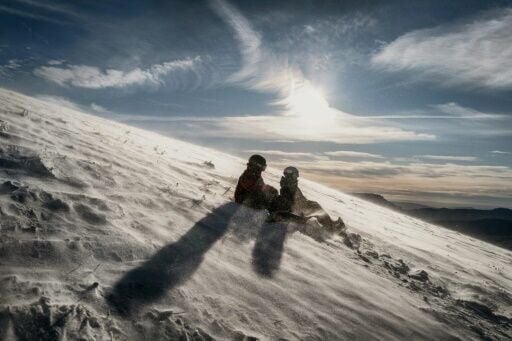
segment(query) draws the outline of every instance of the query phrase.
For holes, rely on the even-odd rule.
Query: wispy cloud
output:
[[[305,178],[318,181],[347,192],[371,192],[390,195],[397,198],[421,202],[426,199],[437,204],[466,205],[471,202],[478,206],[494,206],[509,202],[512,198],[512,168],[504,166],[472,165],[451,163],[437,164],[425,162],[413,162],[406,164],[400,164],[387,161],[378,162],[368,161],[349,162],[349,161],[320,160],[315,162],[303,162],[299,161],[295,163]],[[485,198],[486,202],[479,201]]]
[[[55,14],[60,14],[72,17],[83,18],[81,14],[67,6],[59,4],[46,2],[41,0],[36,1],[32,0],[14,0],[20,4],[44,10],[45,11],[52,12]]]
[[[371,143],[383,141],[418,140],[431,140],[436,138],[433,134],[418,133],[391,126],[379,121],[368,119],[362,119],[356,116],[331,107],[319,88],[308,79],[297,65],[290,62],[288,57],[277,54],[265,47],[261,35],[255,31],[248,20],[233,6],[223,0],[211,0],[212,7],[231,28],[239,45],[242,57],[242,68],[229,77],[228,82],[254,90],[275,94],[278,99],[271,104],[280,106],[282,113],[277,116],[230,117],[219,123],[218,127],[223,135],[257,139],[269,139],[311,141],[326,141],[342,143]]]
[[[405,120],[425,119],[430,120],[434,119],[460,120],[473,120],[478,121],[508,119],[507,115],[500,114],[489,112],[483,112],[472,108],[466,107],[454,102],[450,102],[446,103],[429,105],[428,108],[393,114],[365,116],[368,118],[379,119],[390,119],[394,120],[398,119]]]
[[[448,117],[467,119],[474,120],[502,119],[508,117],[505,115],[490,113],[482,112],[471,108],[465,107],[453,102],[449,102],[449,103],[434,105],[431,107],[449,115]]]
[[[6,64],[2,65],[0,65],[0,77],[6,77],[10,75],[12,71],[17,69],[21,67],[21,61],[17,59],[10,59]]]
[[[50,16],[43,15],[19,9],[6,6],[0,5],[0,12],[8,13],[9,14],[30,19],[48,22],[60,25],[64,25],[68,24],[68,22],[56,19]]]
[[[248,153],[252,153],[270,155],[275,156],[296,157],[312,157],[316,155],[312,153],[298,152],[291,152],[276,150],[247,150],[244,152]]]
[[[464,84],[473,87],[485,87],[495,89],[512,89],[512,83],[512,34],[512,8],[491,12],[479,18],[454,25],[444,25],[436,28],[413,31],[400,37],[386,46],[372,58],[372,63],[377,67],[390,71],[411,71],[449,85],[458,84]]]
[[[489,153],[495,154],[508,155],[512,154],[512,152],[505,151],[495,150],[493,151],[492,151]]]
[[[298,141],[319,142],[329,142],[351,144],[369,144],[381,141],[426,140],[434,140],[436,136],[427,134],[419,134],[404,130],[378,128],[375,131],[373,127],[357,127],[343,126],[342,121],[328,128],[322,128],[322,133],[318,135],[318,130],[305,122],[291,120],[286,116],[244,116],[222,117],[176,116],[156,116],[111,114],[110,118],[120,121],[142,125],[146,128],[150,126],[158,129],[157,123],[171,122],[175,124],[165,126],[165,132],[177,137],[193,138],[197,135],[197,131],[201,131],[201,137],[216,138],[253,140],[271,142],[293,143]]]
[[[208,125],[209,123],[213,123],[218,122],[223,120],[223,118],[215,117],[173,116],[166,116],[144,115],[134,115],[113,113],[109,112],[108,118],[122,122],[131,123],[163,123],[165,122],[178,123],[182,122],[186,124],[190,122],[197,123],[201,125]],[[182,136],[178,133],[181,128],[176,124],[176,131],[170,130],[171,133],[177,132],[176,136]],[[198,135],[196,131],[190,133]]]
[[[293,152],[277,150],[247,150],[243,152],[246,154],[260,154],[265,157],[269,157],[274,160],[278,160],[283,162],[287,160],[293,160],[294,164],[298,160],[305,161],[328,160],[328,157],[316,153],[300,152]]]
[[[261,35],[253,29],[249,21],[233,6],[226,1],[222,0],[211,0],[213,10],[231,27],[239,44],[242,57],[242,68],[230,76],[228,81],[242,85],[248,88],[260,91],[277,92],[281,95],[285,95],[293,79],[298,76],[299,71],[294,69],[280,56],[278,56],[263,47]]]
[[[110,88],[122,88],[135,85],[147,85],[160,86],[164,81],[164,77],[174,73],[186,71],[195,71],[199,66],[201,62],[201,57],[197,57],[171,61],[160,64],[156,64],[146,69],[137,68],[127,71],[112,69],[102,70],[96,66],[78,65],[52,66],[45,66],[39,67],[34,70],[34,75],[63,86],[68,85],[77,87],[93,89]]]
[[[325,152],[324,154],[329,156],[338,157],[363,158],[382,159],[385,158],[381,155],[368,153],[363,152],[349,151],[343,150],[345,151],[337,151]]]
[[[205,133],[214,136],[219,136],[260,140],[284,140],[307,141],[343,143],[354,144],[365,144],[386,141],[421,140],[434,140],[436,136],[429,134],[418,133],[389,127],[380,127],[369,125],[356,125],[349,119],[344,120],[340,119],[334,120],[327,125],[323,125],[319,126],[313,122],[306,120],[294,119],[287,116],[243,116],[241,117],[226,117],[216,122],[215,129]]]
[[[476,161],[479,159],[477,157],[469,156],[459,156],[439,155],[418,155],[420,156],[415,156],[415,158],[426,159],[444,161],[460,161],[471,162]]]
[[[439,164],[424,162],[413,162],[406,164],[399,164],[388,161],[348,161],[326,160],[313,163],[305,162],[298,164],[303,168],[311,173],[325,174],[338,176],[344,178],[386,177],[398,176],[418,176],[426,179],[456,177],[462,177],[468,181],[472,178],[481,180],[482,179],[512,179],[512,169],[505,166],[471,165],[452,163]],[[512,188],[512,182],[505,187]],[[478,186],[478,181],[475,181],[475,186]]]
[[[53,65],[52,66],[56,65],[60,65],[64,63],[66,61],[64,60],[50,60],[46,63],[49,65]]]

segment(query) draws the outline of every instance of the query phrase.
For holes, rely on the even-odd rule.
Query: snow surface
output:
[[[231,202],[234,187],[246,161],[226,154],[38,100],[0,88],[0,340],[13,339],[178,339],[287,339],[291,340],[504,339],[512,338],[512,256],[509,251],[421,221],[301,178],[301,187],[308,198],[318,201],[333,217],[343,217],[349,233],[321,241],[284,225],[265,224],[265,213],[252,211]],[[266,182],[277,187],[280,172],[271,168],[263,174]]]

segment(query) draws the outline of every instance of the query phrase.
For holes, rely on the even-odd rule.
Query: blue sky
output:
[[[393,199],[415,201],[439,206],[512,207],[512,3],[508,1],[263,1],[88,1],[10,0],[0,4],[0,86],[43,98],[242,156],[261,151],[275,167],[296,164],[306,176],[345,191],[369,191],[384,194]]]

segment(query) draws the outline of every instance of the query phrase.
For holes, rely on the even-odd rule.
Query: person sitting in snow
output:
[[[271,203],[278,194],[276,189],[271,186],[265,184],[261,175],[266,168],[266,161],[263,156],[255,154],[250,157],[247,164],[247,168],[240,177],[235,192],[235,202],[256,209],[268,209]]]
[[[310,217],[316,217],[317,221],[324,227],[331,231],[343,230],[345,225],[341,219],[334,221],[331,218],[318,202],[309,200],[304,196],[298,185],[299,172],[297,168],[291,166],[284,169],[283,175],[280,181],[280,193],[272,203],[270,208],[271,220],[277,221],[288,220],[294,221],[300,223],[305,223]]]

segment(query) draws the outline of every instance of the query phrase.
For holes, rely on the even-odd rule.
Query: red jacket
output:
[[[250,170],[245,170],[239,179],[235,192],[235,202],[240,204],[244,202],[248,198],[256,196],[260,196],[263,192],[265,185],[260,173],[256,173]]]

